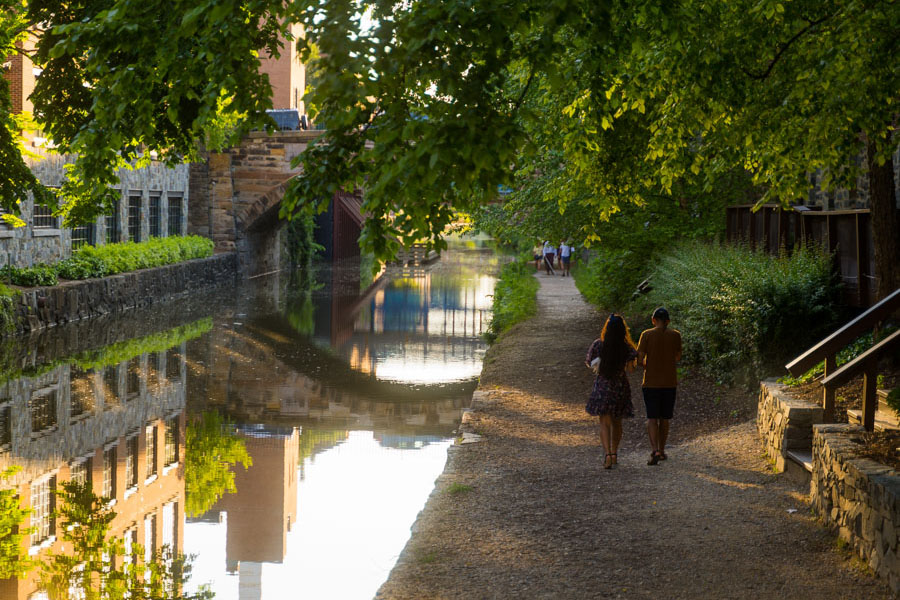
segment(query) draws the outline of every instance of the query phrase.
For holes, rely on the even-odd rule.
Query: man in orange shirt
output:
[[[647,465],[657,465],[659,461],[666,459],[665,446],[669,431],[669,421],[673,416],[676,393],[677,380],[676,363],[680,360],[682,351],[682,341],[680,331],[668,328],[670,318],[667,309],[659,306],[652,315],[653,328],[643,331],[639,339],[637,361],[644,369],[642,387],[648,422],[647,426],[652,452]]]

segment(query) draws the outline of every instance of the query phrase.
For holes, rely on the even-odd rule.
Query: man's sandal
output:
[[[647,463],[648,466],[651,466],[658,465],[660,458],[660,453],[653,451],[650,456],[650,458]]]
[[[667,460],[667,456],[665,452],[663,451],[659,451],[659,460],[662,461]]]

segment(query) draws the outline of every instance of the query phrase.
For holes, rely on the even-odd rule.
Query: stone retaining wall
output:
[[[780,472],[784,470],[787,451],[809,449],[812,445],[814,423],[821,423],[823,419],[823,408],[819,405],[793,397],[783,384],[779,384],[775,379],[768,379],[761,382],[761,386],[758,407],[757,426],[765,451],[769,458],[775,461],[775,469]]]
[[[900,596],[900,548],[897,543],[900,527],[900,472],[872,460],[854,456],[858,445],[852,440],[864,430],[860,426],[844,424],[815,425],[813,449],[813,470],[811,482],[811,502],[816,511],[826,522],[836,528],[841,539],[849,543],[862,560],[879,576],[888,582],[894,594]]]
[[[159,301],[180,297],[197,290],[225,283],[234,283],[237,271],[237,256],[233,253],[224,253],[207,258],[101,278],[67,282],[55,286],[22,289],[16,305],[16,333],[20,333],[39,330],[56,325],[152,304]]]

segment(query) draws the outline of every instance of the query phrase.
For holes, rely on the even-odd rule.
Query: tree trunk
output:
[[[893,161],[891,156],[881,165],[877,165],[875,144],[870,140],[867,144],[867,154],[869,186],[869,199],[874,250],[874,267],[878,280],[877,299],[883,298],[900,286],[900,212],[897,208],[895,190]]]

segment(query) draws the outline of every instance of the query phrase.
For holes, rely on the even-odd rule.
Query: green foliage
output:
[[[183,586],[190,573],[190,561],[167,546],[156,552],[150,561],[145,562],[143,549],[136,545],[128,554],[122,540],[109,537],[110,526],[116,515],[107,499],[95,496],[88,485],[67,481],[57,491],[60,508],[57,512],[59,536],[71,549],[65,552],[51,552],[41,564],[41,581],[52,600],[80,599],[85,600],[154,600],[164,598],[183,600],[207,600],[213,597],[209,589],[203,588],[196,594],[183,594]]]
[[[186,457],[185,464],[186,514],[191,517],[200,516],[209,510],[224,494],[236,492],[233,468],[239,462],[245,469],[252,466],[252,460],[242,439],[237,436],[233,428],[217,412],[205,412],[198,417],[190,420],[186,429]]]
[[[499,279],[495,287],[492,311],[492,319],[485,336],[491,344],[502,333],[517,323],[523,321],[536,314],[537,308],[536,292],[540,286],[534,275],[533,265],[529,262],[509,262],[501,269]]]
[[[0,489],[0,579],[20,577],[29,570],[33,565],[29,558],[22,553],[22,539],[31,533],[31,529],[24,526],[25,520],[28,515],[29,511],[20,507],[20,500],[14,488]],[[4,483],[19,470],[19,467],[11,467],[0,473],[0,482]]]
[[[900,418],[900,387],[897,388],[895,388],[889,392],[886,400],[887,404],[895,413]]]
[[[333,447],[344,441],[348,438],[349,432],[345,430],[319,430],[307,427],[303,427],[300,435],[298,459],[301,466],[306,458],[312,458],[318,453]]]
[[[23,376],[35,377],[52,370],[63,364],[70,364],[84,370],[98,369],[117,364],[145,353],[165,351],[204,334],[212,328],[212,319],[207,317],[188,324],[176,327],[166,331],[115,343],[97,350],[86,351],[64,359],[44,363],[40,367],[23,369],[19,366],[3,369],[0,373],[0,383],[13,380]],[[2,365],[16,365],[19,358],[15,345],[8,345],[12,352],[3,355]]]
[[[872,346],[873,342],[873,336],[870,332],[859,337],[843,349],[836,354],[836,365],[840,366],[852,360]],[[778,379],[779,383],[793,386],[807,383],[819,378],[824,375],[825,367],[824,361],[822,361],[797,378],[789,375]]]
[[[192,259],[210,257],[213,252],[213,242],[207,238],[192,235],[160,238],[151,238],[143,242],[135,243],[130,241],[99,246],[83,246],[73,254],[73,258],[80,261],[101,261],[105,264],[107,275],[172,264]]]
[[[105,277],[108,273],[108,268],[106,262],[102,259],[96,256],[88,256],[77,253],[69,258],[61,261],[55,265],[56,271],[60,278],[72,280],[81,280],[90,278]]]
[[[324,247],[315,242],[314,235],[316,226],[314,216],[309,214],[302,214],[288,223],[285,229],[285,237],[290,265],[292,269],[301,269],[307,272],[315,255],[323,251]]]
[[[753,381],[757,379],[768,369],[775,368],[822,337],[835,324],[838,295],[829,255],[815,249],[799,249],[791,255],[773,256],[741,247],[701,243],[687,243],[679,246],[658,261],[652,274],[653,290],[641,303],[644,312],[649,312],[651,306],[663,304],[669,309],[674,324],[683,334],[685,359],[696,363],[719,380]]]
[[[447,491],[448,494],[453,495],[463,494],[472,491],[472,486],[464,484],[458,482],[454,482],[448,486]]]
[[[29,267],[17,267],[13,265],[6,265],[0,269],[0,277],[11,284],[25,287],[42,286],[50,286],[55,285],[59,282],[54,267],[43,263],[39,263]]]
[[[16,320],[16,301],[19,293],[14,291],[0,283],[0,333],[10,333],[15,330]]]

